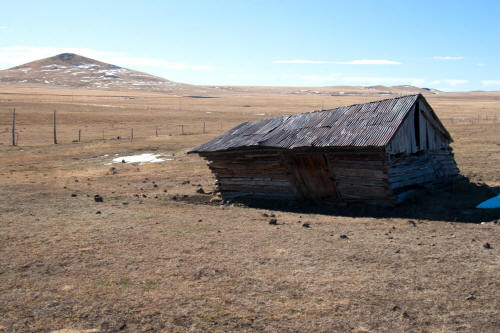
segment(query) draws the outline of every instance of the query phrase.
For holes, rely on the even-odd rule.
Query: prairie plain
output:
[[[0,301],[0,332],[224,332],[228,331],[299,332],[499,332],[500,326],[500,210],[475,210],[477,204],[500,192],[500,93],[489,92],[429,94],[425,96],[452,135],[456,161],[463,177],[444,189],[391,209],[353,205],[335,207],[316,204],[253,202],[221,202],[214,194],[214,179],[202,159],[185,152],[244,121],[347,105],[385,98],[375,94],[332,96],[325,94],[283,94],[277,89],[253,88],[211,96],[176,96],[159,93],[4,87],[0,89]],[[141,164],[111,163],[114,157],[154,152],[167,160],[162,163]],[[11,146],[11,109],[16,108],[16,147]],[[53,144],[53,110],[57,110],[57,145]],[[271,218],[278,220],[276,225],[269,224]],[[96,203],[95,194],[104,199]],[[81,143],[76,141],[81,129]]]

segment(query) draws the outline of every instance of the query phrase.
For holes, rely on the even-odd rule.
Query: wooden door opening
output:
[[[303,198],[315,200],[328,198],[337,199],[337,193],[333,175],[327,165],[326,158],[322,155],[289,155],[288,158],[289,165],[295,179],[297,190]]]

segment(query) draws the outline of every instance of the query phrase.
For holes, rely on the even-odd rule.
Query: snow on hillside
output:
[[[159,77],[136,71],[73,54],[60,54],[60,55],[36,61],[6,70],[0,71],[0,82],[46,84],[67,87],[83,88],[114,89],[122,90],[123,89],[163,91],[170,91],[172,86],[177,86],[177,84]]]

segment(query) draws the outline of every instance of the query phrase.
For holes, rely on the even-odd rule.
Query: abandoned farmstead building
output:
[[[349,201],[360,201],[388,205],[398,204],[426,187],[451,180],[459,173],[450,146],[452,138],[424,97],[418,94],[325,110],[242,123],[220,136],[190,151],[198,154],[207,160],[209,167],[216,177],[218,189],[224,199],[239,197],[317,199],[327,199]]]

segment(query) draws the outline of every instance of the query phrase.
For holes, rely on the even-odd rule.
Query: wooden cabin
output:
[[[218,189],[224,199],[241,197],[355,201],[387,205],[397,204],[426,188],[452,180],[459,173],[450,144],[452,138],[424,97],[419,94],[336,108],[243,123],[214,139],[188,152],[196,153],[207,160],[210,169],[216,177]]]

